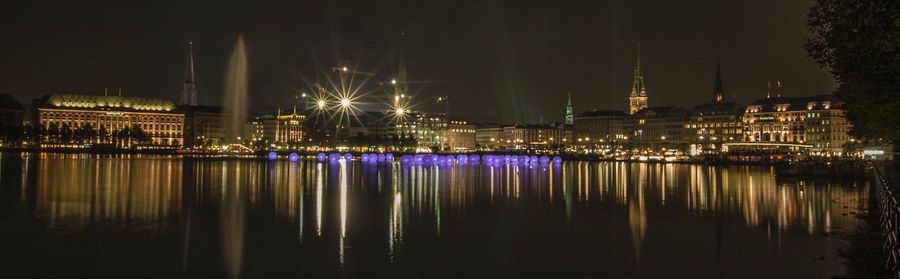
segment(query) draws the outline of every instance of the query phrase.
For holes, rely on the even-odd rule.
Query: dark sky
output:
[[[245,36],[250,64],[251,106],[256,112],[291,103],[300,88],[339,61],[353,61],[361,68],[389,76],[396,68],[403,33],[402,53],[410,79],[429,83],[415,86],[420,101],[440,95],[451,95],[450,114],[471,119],[518,123],[562,120],[567,92],[573,93],[576,113],[595,108],[626,109],[637,43],[641,44],[641,56],[651,106],[691,106],[711,100],[716,59],[720,59],[727,96],[745,104],[765,95],[767,80],[781,80],[788,97],[831,93],[836,85],[830,75],[806,56],[801,43],[806,33],[805,14],[812,1],[757,0],[637,1],[179,1],[6,1],[0,2],[0,92],[12,94],[23,102],[44,94],[64,92],[102,94],[104,87],[123,87],[126,95],[178,99],[185,66],[188,40],[194,41],[199,97],[203,104],[219,104],[226,61],[239,33]]]

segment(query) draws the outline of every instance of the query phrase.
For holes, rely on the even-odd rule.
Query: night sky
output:
[[[641,44],[641,57],[651,106],[691,106],[711,100],[716,59],[720,59],[726,95],[744,104],[765,96],[767,80],[781,80],[787,97],[832,93],[836,82],[806,55],[802,45],[806,30],[806,12],[813,1],[760,0],[756,1],[709,0],[695,1],[321,1],[140,1],[6,1],[0,2],[0,93],[10,93],[24,103],[45,93],[102,93],[107,86],[111,92],[122,86],[126,95],[180,99],[189,39],[194,42],[198,87],[202,104],[220,104],[225,64],[239,33],[245,36],[250,64],[251,102],[253,113],[288,104],[319,73],[342,61],[353,61],[362,69],[388,76],[395,71],[401,52],[410,80],[426,82],[413,87],[421,103],[440,95],[450,95],[450,114],[474,120],[528,123],[562,121],[566,94],[572,92],[576,112],[592,109],[626,109],[637,45]]]

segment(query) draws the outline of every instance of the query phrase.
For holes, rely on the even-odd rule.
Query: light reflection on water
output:
[[[522,210],[535,216],[519,230],[529,230],[546,222],[538,231],[569,231],[588,222],[600,222],[591,226],[612,226],[622,218],[628,233],[633,261],[641,262],[646,255],[659,259],[653,244],[654,230],[662,232],[675,229],[666,218],[676,216],[693,224],[710,224],[719,227],[728,222],[739,222],[746,232],[756,230],[781,248],[781,231],[801,231],[811,237],[836,230],[851,231],[860,221],[851,216],[833,212],[840,205],[862,205],[868,185],[853,187],[841,183],[776,180],[769,168],[741,166],[719,167],[705,165],[571,162],[558,166],[479,165],[439,166],[407,166],[353,162],[334,163],[239,160],[184,160],[176,158],[125,158],[44,154],[25,158],[38,161],[33,169],[22,163],[21,172],[37,172],[35,182],[22,175],[20,186],[22,203],[28,203],[33,192],[34,213],[50,227],[74,232],[90,226],[109,226],[122,229],[134,229],[159,234],[175,229],[185,234],[183,247],[186,266],[194,256],[189,245],[205,237],[192,228],[198,220],[194,210],[217,208],[222,262],[227,277],[240,278],[247,260],[248,236],[269,234],[250,225],[255,216],[271,216],[290,226],[300,249],[319,249],[322,257],[331,257],[340,266],[360,262],[362,255],[381,254],[388,263],[403,263],[403,255],[419,250],[422,239],[456,240],[471,227],[488,233],[517,217],[507,213]],[[552,227],[554,212],[561,210],[566,226]],[[383,234],[383,249],[368,241]],[[336,240],[335,252],[325,244]]]

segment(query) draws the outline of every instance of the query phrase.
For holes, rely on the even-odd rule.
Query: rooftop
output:
[[[77,94],[53,94],[41,99],[43,101],[40,107],[54,107],[78,109],[108,109],[123,110],[146,111],[171,111],[177,108],[172,101],[164,99],[136,97],[108,96]]]

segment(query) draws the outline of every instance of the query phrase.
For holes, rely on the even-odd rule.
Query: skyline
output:
[[[102,94],[104,88],[124,87],[125,95],[166,98],[178,102],[184,76],[188,41],[193,41],[200,104],[220,104],[224,63],[239,32],[246,36],[252,93],[260,97],[249,104],[253,113],[291,101],[306,85],[303,81],[344,59],[360,63],[360,68],[387,73],[397,57],[396,47],[401,29],[406,39],[403,55],[411,79],[432,81],[418,90],[420,103],[425,98],[450,95],[450,115],[464,115],[472,120],[514,123],[528,123],[562,121],[567,94],[572,92],[575,113],[596,109],[626,109],[637,43],[641,43],[641,60],[651,107],[667,105],[690,107],[711,100],[717,59],[721,62],[726,101],[737,95],[737,101],[744,104],[765,96],[767,82],[782,81],[787,96],[806,96],[832,93],[835,83],[826,70],[815,65],[802,50],[802,36],[806,33],[803,16],[811,2],[767,6],[757,3],[689,3],[653,5],[646,3],[546,3],[516,6],[505,4],[483,7],[482,13],[466,12],[479,7],[411,4],[405,12],[390,9],[404,4],[393,1],[382,6],[308,5],[301,11],[286,7],[280,12],[263,8],[219,27],[235,4],[227,4],[211,11],[183,6],[146,8],[139,5],[121,5],[119,18],[103,18],[104,5],[81,9],[53,21],[32,22],[18,17],[28,16],[28,7],[11,7],[5,11],[27,11],[13,15],[11,27],[2,31],[13,38],[0,54],[9,62],[0,67],[0,90],[26,102],[41,95],[56,93]],[[696,9],[692,20],[666,21],[666,17],[658,18],[665,9]],[[289,19],[292,11],[308,15],[301,26],[272,25],[274,21]],[[178,9],[174,16],[157,22],[142,21],[168,9]],[[579,9],[583,11],[563,17],[542,10]],[[422,19],[435,14],[458,20],[460,24]],[[69,26],[67,32],[46,34],[39,31],[59,25]],[[53,9],[65,6],[31,9],[31,15],[53,13]],[[253,13],[271,13],[275,16],[250,23]],[[726,13],[735,9],[762,9],[765,13]],[[513,14],[543,17],[540,23],[528,21]],[[489,29],[491,34],[468,37],[481,29]],[[742,30],[758,23],[763,20],[762,29]],[[97,39],[74,42],[73,36]],[[415,16],[406,19],[393,15],[405,13]],[[486,102],[492,110],[475,109]],[[51,42],[27,47],[31,41]],[[472,44],[479,39],[488,41],[486,45]],[[129,41],[115,36],[127,32]],[[338,16],[328,12],[337,10],[345,13]],[[664,30],[679,27],[677,34]],[[248,24],[239,28],[228,28],[235,24]],[[197,23],[201,17],[210,19],[205,23]],[[39,39],[30,34],[47,35]],[[800,13],[791,17],[782,13]]]

